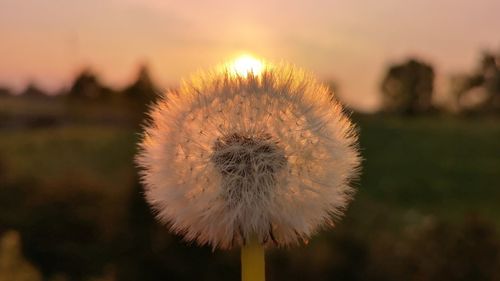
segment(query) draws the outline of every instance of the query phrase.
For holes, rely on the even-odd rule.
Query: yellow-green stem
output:
[[[257,239],[253,237],[242,247],[241,252],[241,267],[242,281],[265,281],[265,257],[264,248]]]

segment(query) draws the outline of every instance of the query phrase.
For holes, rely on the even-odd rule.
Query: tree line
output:
[[[436,104],[433,100],[435,92],[435,73],[433,68],[430,64],[414,58],[410,58],[406,61],[389,67],[380,86],[382,97],[382,103],[381,112],[406,115],[413,115],[446,110]],[[500,53],[484,51],[475,69],[470,73],[456,74],[451,77],[448,95],[452,103],[448,105],[448,109],[460,113],[500,113]]]
[[[410,58],[405,61],[391,65],[387,68],[380,84],[380,92],[382,100],[379,112],[387,114],[402,115],[416,115],[437,112],[449,111],[467,114],[472,113],[500,113],[500,53],[485,51],[474,69],[469,73],[456,74],[450,77],[448,91],[449,103],[445,106],[439,105],[434,102],[435,90],[435,72],[432,65],[418,58]],[[88,69],[83,70],[75,79],[69,89],[63,90],[58,96],[64,96],[72,100],[93,100],[100,101],[124,98],[136,106],[142,109],[154,100],[159,92],[152,80],[148,69],[144,64],[139,70],[136,80],[122,90],[115,90],[103,84],[94,72]],[[19,97],[42,98],[50,96],[34,84],[29,84]],[[0,96],[5,96],[13,94],[9,89],[0,86]]]
[[[16,96],[22,98],[38,98],[42,99],[47,98],[65,98],[70,101],[75,100],[92,100],[100,102],[115,100],[124,98],[139,106],[144,106],[155,100],[160,91],[151,78],[150,72],[146,65],[141,65],[136,78],[133,82],[122,89],[117,90],[105,85],[93,71],[87,68],[80,72],[75,78],[69,88],[61,90],[57,93],[48,93],[39,88],[36,84],[31,83],[20,93],[15,93],[4,87],[0,87],[0,96]]]

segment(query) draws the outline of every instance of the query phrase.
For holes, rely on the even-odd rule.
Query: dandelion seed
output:
[[[305,242],[317,231],[342,215],[353,194],[350,181],[357,176],[360,159],[356,146],[357,139],[353,125],[343,113],[341,105],[331,98],[329,90],[303,71],[288,65],[263,65],[252,65],[255,72],[242,72],[235,76],[231,69],[201,73],[184,83],[179,91],[167,93],[151,110],[151,123],[146,127],[137,161],[141,168],[147,202],[154,208],[159,219],[187,240],[224,249],[241,246],[254,236],[260,244],[283,246]]]

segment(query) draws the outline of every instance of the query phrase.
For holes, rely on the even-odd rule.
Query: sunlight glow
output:
[[[242,55],[233,61],[230,66],[231,71],[235,74],[244,77],[248,76],[250,74],[256,75],[256,76],[260,75],[264,67],[264,65],[262,61],[253,57],[254,56],[248,55]]]

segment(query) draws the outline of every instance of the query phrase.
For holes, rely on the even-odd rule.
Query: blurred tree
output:
[[[387,72],[381,86],[381,90],[383,95],[383,101],[382,110],[386,112],[406,114],[414,114],[426,112],[430,110],[432,106],[432,100],[434,77],[434,73],[433,68],[429,65],[414,59],[411,59],[400,65],[391,66]]]
[[[143,109],[149,104],[155,100],[157,96],[157,90],[151,78],[150,73],[146,65],[143,65],[139,67],[137,78],[131,85],[124,89],[124,94],[133,104],[137,106],[141,109]]]
[[[69,96],[73,98],[88,99],[95,99],[109,96],[112,92],[112,90],[102,85],[94,73],[92,73],[89,69],[85,69],[77,76],[71,87],[69,92]]]
[[[452,80],[452,93],[456,98],[456,102],[459,109],[466,112],[500,112],[500,52],[496,54],[487,51],[483,52],[479,66],[475,72],[469,75],[462,75],[462,79],[460,81]]]
[[[49,96],[34,83],[30,83],[26,88],[21,94],[22,97],[33,98],[44,98]]]
[[[3,87],[0,86],[0,97],[7,96],[13,95],[12,94],[11,92],[10,89]]]

